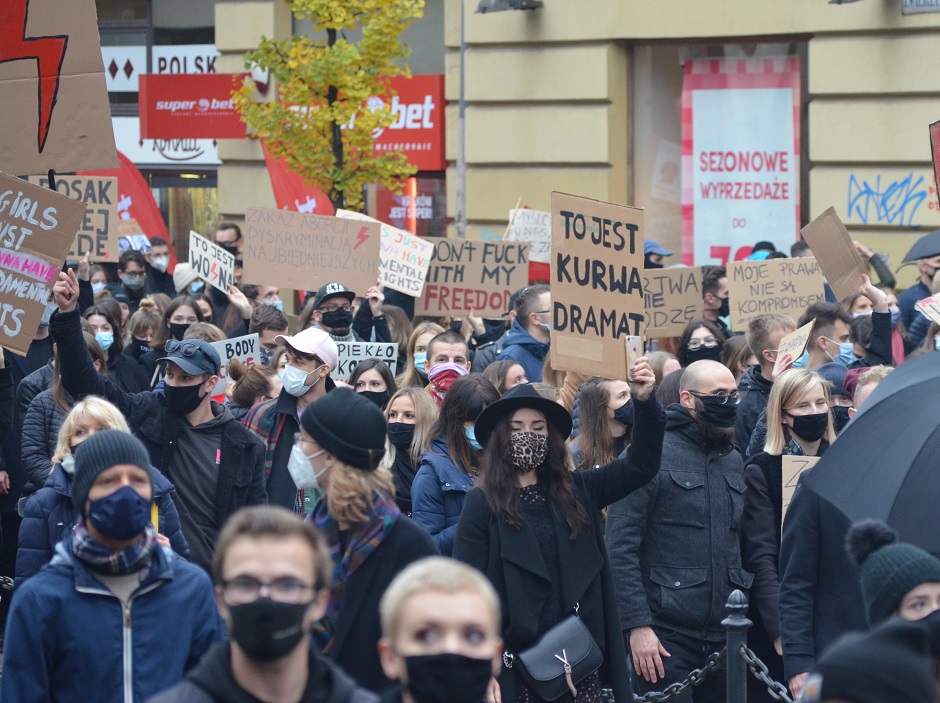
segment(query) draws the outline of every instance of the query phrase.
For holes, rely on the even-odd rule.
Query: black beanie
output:
[[[372,402],[349,389],[338,388],[309,405],[302,414],[300,421],[303,428],[319,445],[345,464],[364,471],[375,471],[385,453],[386,423],[381,410]]]
[[[927,641],[927,632],[923,624],[895,618],[866,634],[854,634],[846,635],[825,652],[807,678],[803,693],[802,703],[816,703],[827,700],[838,700],[850,703],[928,703],[934,700],[936,693],[932,675],[932,662]]]
[[[152,480],[151,464],[147,450],[139,440],[128,433],[117,430],[100,430],[81,443],[74,452],[74,472],[71,483],[71,496],[73,505],[78,512],[84,513],[84,506],[91,488],[100,474],[113,466],[125,464],[135,465],[145,469]]]

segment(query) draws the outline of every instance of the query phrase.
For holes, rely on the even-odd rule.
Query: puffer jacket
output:
[[[467,495],[474,486],[474,480],[451,459],[444,437],[438,437],[432,444],[429,451],[425,452],[411,488],[412,518],[431,535],[438,550],[445,556],[452,556],[458,521]]]
[[[16,556],[16,573],[17,585],[23,580],[36,574],[53,556],[55,545],[67,537],[80,516],[73,506],[70,495],[71,479],[60,464],[56,464],[45,485],[26,502],[25,514],[18,533],[18,548]],[[182,557],[190,559],[189,547],[181,530],[180,519],[171,495],[177,488],[156,468],[151,468],[154,500],[157,506],[159,520],[158,531],[169,539],[173,550]]]
[[[529,382],[541,382],[544,361],[549,351],[549,345],[536,340],[517,320],[513,324],[507,336],[501,353],[497,356],[496,360],[513,360],[519,363],[524,369]]]
[[[735,445],[742,454],[746,454],[750,439],[759,419],[766,408],[773,382],[765,379],[761,373],[761,368],[759,364],[755,364],[747,369],[742,376],[738,388],[741,398],[738,408],[735,430]]]
[[[58,435],[66,415],[56,403],[50,388],[38,393],[30,404],[25,416],[22,429],[21,452],[26,478],[26,482],[22,492],[22,497],[28,497],[44,486],[52,470],[51,458],[55,453],[58,440]]]
[[[51,359],[48,363],[24,377],[16,387],[15,396],[15,421],[21,423],[24,419],[29,406],[34,398],[41,392],[50,387],[54,371]]]

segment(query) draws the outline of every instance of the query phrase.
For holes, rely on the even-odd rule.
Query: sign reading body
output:
[[[87,210],[68,254],[68,260],[79,260],[88,252],[90,262],[117,261],[119,254],[116,230],[118,222],[118,187],[116,178],[97,176],[56,176],[56,192],[86,204]],[[30,177],[30,181],[44,188],[50,187],[48,177]]]
[[[210,395],[218,395],[224,392],[228,377],[226,365],[231,359],[236,358],[249,368],[256,363],[260,363],[260,358],[258,340],[260,336],[256,333],[213,343],[210,345],[218,352],[221,362],[220,380]]]
[[[731,328],[736,331],[745,331],[749,320],[763,313],[779,313],[788,315],[795,320],[799,318],[808,306],[824,299],[823,280],[819,265],[814,258],[770,259],[763,261],[730,262],[728,267],[729,294],[731,311],[730,318]]]
[[[0,332],[0,345],[25,356],[37,329],[53,284],[85,214],[85,205],[60,194],[0,172]]]
[[[432,316],[473,313],[484,318],[497,318],[507,311],[509,299],[513,292],[528,284],[528,245],[523,243],[481,242],[462,239],[425,238],[435,246],[425,285],[424,295],[416,301],[415,314]]]
[[[508,231],[504,239],[508,241],[517,241],[528,242],[530,246],[529,255],[530,261],[546,263],[550,262],[551,248],[551,213],[523,208],[510,210]]]
[[[364,360],[374,358],[383,361],[390,369],[393,375],[396,373],[396,367],[398,356],[398,344],[392,343],[344,342],[337,342],[338,357],[337,368],[330,372],[331,379],[347,381],[358,364]]]
[[[334,217],[259,208],[247,208],[245,220],[246,228],[243,252],[245,281],[262,285],[276,284],[283,287],[304,290],[316,289],[322,283],[336,281],[361,294],[377,283],[380,248],[380,228],[377,223],[363,222]]]
[[[586,198],[553,192],[551,197],[552,217],[552,248],[551,277],[553,313],[551,355],[552,368],[558,369],[627,380],[627,352],[623,337],[642,335],[645,320],[642,281],[644,260],[642,231],[644,214],[641,209],[610,204]]]
[[[681,267],[665,269],[644,269],[643,274],[643,287],[645,307],[647,337],[669,337],[680,336],[690,322],[703,317],[704,302],[701,288],[703,279],[701,267]]]
[[[200,277],[209,284],[227,294],[229,286],[234,283],[234,272],[235,257],[229,252],[191,230],[189,246],[189,264]]]

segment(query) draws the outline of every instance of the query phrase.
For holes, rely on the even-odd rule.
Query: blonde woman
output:
[[[400,357],[404,357],[405,370],[397,379],[397,387],[402,388],[414,387],[423,388],[429,384],[424,368],[428,344],[432,338],[445,331],[443,327],[432,322],[422,322],[414,327],[407,344]]]
[[[779,570],[782,518],[783,456],[821,456],[836,436],[830,410],[829,383],[813,370],[791,369],[782,374],[773,384],[766,411],[767,433],[764,449],[750,459],[745,469],[745,507],[742,518],[742,556],[744,568],[755,575],[750,593],[751,605],[750,616],[756,622],[750,633],[749,644],[770,669],[776,680],[783,680],[778,604]],[[768,700],[766,692],[756,685],[749,693],[749,700]]]
[[[379,466],[385,453],[386,423],[381,411],[367,399],[349,389],[338,388],[305,407],[288,467],[295,482],[300,489],[321,488],[323,495],[307,519],[315,524],[326,540],[332,559],[332,584],[327,612],[314,628],[313,642],[318,652],[327,655],[366,688],[378,693],[391,685],[382,670],[375,644],[380,637],[379,599],[392,580],[409,563],[436,553],[429,535],[406,516],[395,503],[392,474]]]
[[[58,435],[58,442],[52,460],[52,470],[44,486],[31,496],[26,503],[24,516],[18,535],[18,548],[16,560],[16,580],[20,581],[37,573],[53,556],[55,545],[67,537],[80,517],[73,505],[71,495],[71,478],[74,464],[72,453],[79,444],[98,431],[110,429],[129,433],[129,428],[122,414],[114,405],[96,396],[89,396],[75,405],[65,418]],[[181,556],[189,559],[189,549],[181,530],[179,516],[171,495],[175,488],[156,468],[152,468],[155,517],[158,539],[164,547],[170,547]]]
[[[387,426],[386,451],[379,468],[387,469],[392,474],[395,490],[395,500],[402,512],[410,516],[412,511],[411,488],[424,450],[431,440],[431,429],[438,417],[439,411],[435,403],[422,388],[403,388],[393,395],[386,408],[385,415]]]

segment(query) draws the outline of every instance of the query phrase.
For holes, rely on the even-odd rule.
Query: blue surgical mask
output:
[[[826,354],[835,362],[839,362],[847,365],[857,360],[854,354],[854,346],[852,342],[847,342],[843,343],[839,343],[839,354],[836,358],[829,354],[827,349]]]
[[[792,368],[806,368],[808,360],[808,349],[796,360],[791,364]]]
[[[553,330],[550,323],[540,323],[540,327],[541,326],[546,329],[549,333]]]
[[[895,309],[890,311],[891,315],[891,323],[892,327],[896,327],[900,319],[901,313],[900,309]]]
[[[93,282],[91,284],[94,296],[96,295],[106,288],[107,283],[103,282]]]
[[[265,304],[269,306],[273,307],[279,311],[283,312],[283,303],[280,299],[273,301],[266,301]]]
[[[417,371],[421,374],[425,376],[427,375],[425,368],[426,356],[427,356],[426,352],[416,352],[414,356],[414,366]]]
[[[465,431],[466,437],[468,441],[472,448],[478,451],[482,450],[482,446],[478,442],[475,436],[475,426],[466,426]]]
[[[205,286],[205,282],[200,280],[201,281],[196,281],[191,284],[190,289],[191,293],[195,294],[199,293],[203,290]]]
[[[114,340],[114,336],[112,332],[96,332],[94,338],[103,351],[107,351],[112,345]]]

